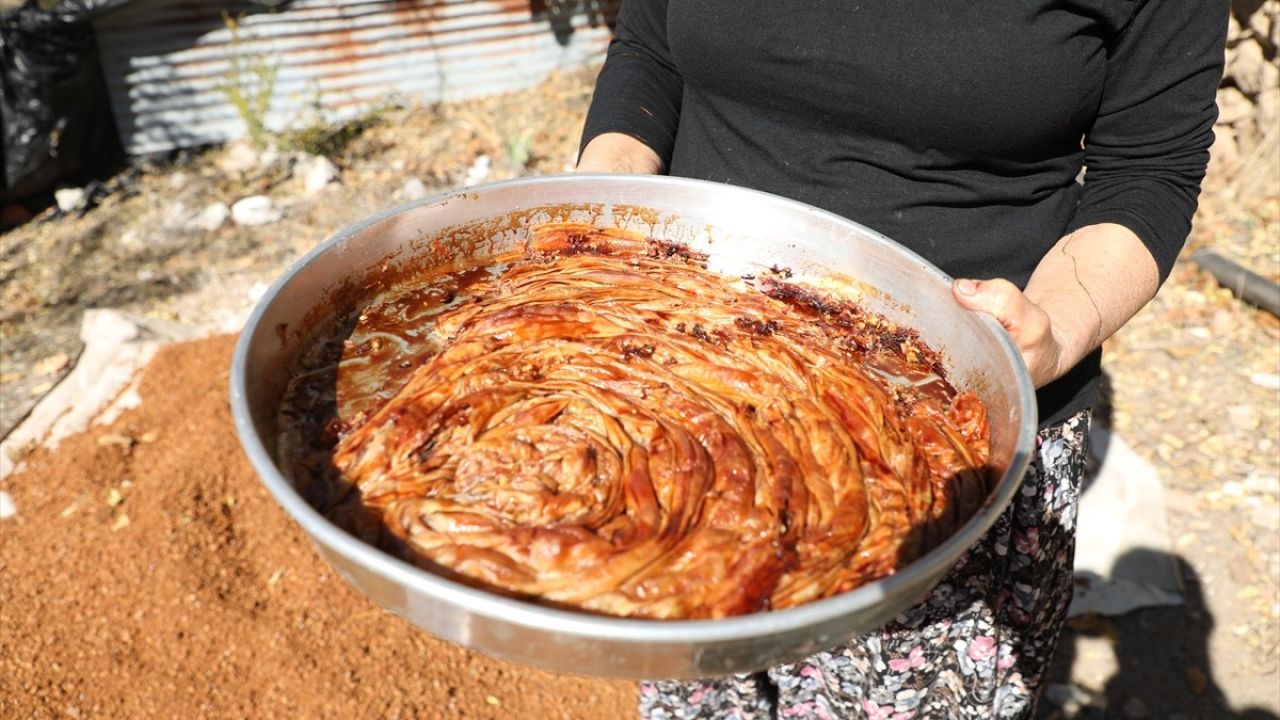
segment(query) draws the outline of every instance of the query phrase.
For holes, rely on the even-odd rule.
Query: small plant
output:
[[[258,150],[264,149],[270,144],[271,136],[266,124],[279,67],[278,63],[269,63],[261,53],[250,54],[245,52],[240,29],[240,20],[232,17],[224,10],[222,14],[223,20],[231,35],[231,46],[230,63],[226,79],[220,89],[235,109],[245,124],[250,143]]]
[[[321,108],[317,102],[317,112],[307,124],[288,130],[280,135],[280,144],[283,149],[333,157],[342,153],[350,143],[366,131],[383,123],[387,113],[400,106],[394,99],[386,99],[379,102],[352,119],[342,122],[334,122],[326,118]]]
[[[523,170],[528,167],[532,159],[532,133],[527,131],[504,133],[503,141],[506,158],[512,167]]]

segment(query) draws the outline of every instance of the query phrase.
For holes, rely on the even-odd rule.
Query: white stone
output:
[[[1256,430],[1260,424],[1261,419],[1258,410],[1254,406],[1247,404],[1237,404],[1227,409],[1228,420],[1231,426],[1236,429],[1246,432]]]
[[[1250,157],[1261,142],[1262,137],[1255,113],[1234,125],[1236,142],[1242,157]]]
[[[215,160],[214,165],[225,174],[235,174],[244,173],[256,167],[259,161],[259,154],[247,141],[239,141],[226,146],[224,153]]]
[[[1270,30],[1267,36],[1267,44],[1273,52],[1280,48],[1280,8],[1278,4],[1271,6],[1278,10],[1270,16]]]
[[[86,196],[85,191],[81,188],[63,188],[54,191],[56,206],[63,212],[72,212],[78,210],[85,204]]]
[[[1245,95],[1238,88],[1226,87],[1219,90],[1217,96],[1219,108],[1219,115],[1218,122],[1224,124],[1233,124],[1252,118],[1254,110],[1253,105]]]
[[[1255,471],[1250,473],[1243,482],[1244,489],[1252,493],[1259,493],[1273,495],[1280,495],[1280,476],[1273,474],[1269,475],[1264,473]]]
[[[1264,62],[1259,74],[1261,87],[1259,94],[1280,89],[1280,65],[1274,60],[1270,62]]]
[[[271,199],[262,195],[257,195],[244,198],[236,202],[231,208],[231,216],[236,225],[247,226],[259,226],[275,222],[281,219],[282,213],[273,203]]]
[[[17,512],[16,507],[10,495],[6,492],[0,490],[0,520],[8,519],[16,515]]]
[[[143,234],[139,229],[131,227],[121,232],[118,242],[122,247],[134,250],[140,248],[143,244]]]
[[[1264,89],[1264,69],[1268,64],[1264,56],[1262,45],[1256,42],[1242,42],[1235,49],[1231,56],[1230,64],[1226,71],[1227,75],[1233,79],[1237,87],[1247,96],[1255,96]]]
[[[1214,125],[1215,138],[1210,150],[1210,166],[1213,172],[1229,176],[1233,175],[1238,170],[1240,163],[1240,157],[1239,150],[1236,144],[1233,130],[1227,125]]]
[[[397,194],[399,198],[405,201],[410,201],[422,199],[428,195],[428,190],[425,184],[419,178],[413,177],[405,181],[399,190]]]
[[[269,168],[281,162],[283,156],[277,147],[272,146],[266,148],[257,154],[257,168],[262,169]]]
[[[1272,531],[1280,530],[1280,508],[1272,503],[1260,504],[1251,510],[1250,515],[1251,522],[1257,527]]]
[[[340,177],[340,170],[328,157],[311,155],[306,157],[295,166],[295,172],[301,175],[303,179],[304,194],[308,196],[316,195]]]
[[[251,286],[247,294],[249,301],[255,304],[261,300],[265,295],[270,286],[266,282],[257,281]]]
[[[489,176],[492,161],[488,155],[479,155],[467,171],[464,180],[464,186],[469,187],[482,182]]]
[[[1270,390],[1280,390],[1280,375],[1269,373],[1259,373],[1250,374],[1250,381],[1253,385]]]
[[[1263,131],[1272,133],[1277,132],[1280,127],[1280,87],[1276,87],[1280,82],[1280,74],[1270,81],[1272,86],[1262,91],[1256,98],[1257,116],[1258,125]],[[1270,69],[1275,70],[1274,66],[1268,65]]]
[[[1044,693],[1046,699],[1055,706],[1070,711],[1077,711],[1083,705],[1089,702],[1090,697],[1087,692],[1073,684],[1053,683],[1046,686]]]
[[[1254,39],[1265,46],[1263,50],[1274,50],[1277,46],[1277,40],[1280,36],[1277,32],[1277,16],[1280,12],[1280,3],[1270,1],[1265,3],[1251,14],[1248,20],[1248,24],[1253,33]]]
[[[226,222],[231,215],[231,210],[224,202],[214,202],[206,206],[191,223],[191,227],[210,232],[218,229]]]

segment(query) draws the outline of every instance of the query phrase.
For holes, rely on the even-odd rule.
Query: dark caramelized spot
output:
[[[739,317],[735,319],[735,324],[740,328],[760,336],[768,336],[779,330],[781,326],[779,322],[775,320],[770,320],[766,321],[748,317]]]
[[[652,357],[656,349],[654,345],[650,344],[636,346],[636,345],[625,344],[622,349],[623,359],[629,361],[637,357],[648,359]]]

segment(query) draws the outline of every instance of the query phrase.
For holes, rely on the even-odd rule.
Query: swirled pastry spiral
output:
[[[441,345],[396,394],[341,438],[332,460],[354,491],[334,512],[346,524],[376,521],[384,528],[382,543],[425,567],[501,592],[610,615],[655,618],[712,618],[792,606],[838,593],[892,572],[953,531],[985,497],[986,415],[976,396],[956,393],[938,374],[937,360],[913,336],[847,303],[829,300],[774,276],[741,280],[707,271],[699,257],[674,246],[583,226],[551,225],[536,229],[532,254],[469,288],[469,296],[435,316],[432,335]]]

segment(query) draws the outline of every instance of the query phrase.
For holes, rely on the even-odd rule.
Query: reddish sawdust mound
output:
[[[142,405],[113,424],[64,441],[56,452],[36,451],[24,472],[4,482],[19,512],[0,527],[0,718],[86,717],[493,718],[622,718],[634,715],[634,685],[554,675],[507,664],[437,641],[365,599],[334,574],[259,484],[236,439],[228,405],[228,370],[234,338],[224,337],[164,349],[143,373]]]

